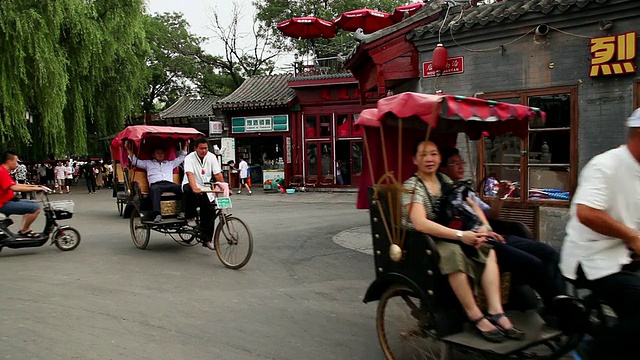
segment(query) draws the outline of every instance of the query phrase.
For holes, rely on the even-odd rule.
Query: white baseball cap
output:
[[[626,125],[631,128],[636,128],[640,127],[640,108],[637,108],[631,115],[628,119]]]

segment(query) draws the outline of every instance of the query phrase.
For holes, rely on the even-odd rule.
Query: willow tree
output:
[[[126,117],[139,108],[139,100],[148,76],[144,60],[148,51],[143,24],[144,0],[2,0],[0,4],[0,140],[4,147],[18,149],[30,157],[39,158],[46,155],[83,154],[87,152],[87,139],[93,140],[121,128]],[[32,115],[32,121],[25,118],[25,110]]]

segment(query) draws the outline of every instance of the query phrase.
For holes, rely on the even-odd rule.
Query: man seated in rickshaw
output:
[[[213,199],[213,194],[202,193],[202,190],[211,190],[211,181],[224,182],[224,179],[221,167],[216,157],[209,151],[207,139],[203,137],[199,137],[194,140],[194,151],[185,157],[184,166],[185,175],[182,184],[184,194],[183,199],[183,208],[185,211],[189,226],[194,227],[196,226],[195,218],[197,213],[197,207],[200,208],[200,226],[203,236],[202,245],[214,251],[212,240],[214,227],[215,215],[211,203]]]
[[[501,270],[512,273],[512,284],[526,284],[532,287],[541,297],[545,305],[543,315],[551,315],[553,311],[553,300],[556,296],[565,294],[565,283],[558,267],[559,259],[559,253],[549,245],[510,234],[494,235],[498,241],[493,246],[496,253],[499,266]],[[465,164],[461,157],[458,148],[442,148],[440,152],[442,160],[440,167],[440,172],[446,175],[454,182],[463,182]],[[469,188],[469,196],[485,213],[490,218],[498,218],[500,209],[503,204],[502,196],[509,190],[508,185],[504,184],[499,191],[497,198],[491,200],[491,206],[482,201],[473,190]],[[544,316],[546,320],[551,318]],[[512,289],[517,287],[512,285]]]
[[[173,192],[177,194],[181,194],[181,187],[173,182],[173,177],[174,169],[180,165],[184,161],[188,148],[188,142],[185,142],[183,149],[173,161],[165,160],[165,149],[161,146],[156,146],[152,148],[153,160],[139,160],[133,153],[132,145],[128,140],[125,144],[129,158],[132,164],[137,167],[146,170],[148,181],[150,185],[149,195],[152,203],[153,214],[155,215],[154,222],[158,223],[162,221],[161,208],[161,197],[163,192]]]
[[[614,310],[617,316],[617,324],[592,340],[579,345],[574,355],[576,359],[588,360],[601,359],[639,359],[638,340],[640,336],[640,276],[627,268],[632,262],[631,254],[640,254],[640,126],[640,109],[636,109],[627,121],[628,135],[626,144],[596,156],[585,165],[580,174],[577,188],[570,207],[570,218],[566,228],[566,235],[561,252],[561,270],[566,277],[575,281],[578,287],[585,287]]]
[[[437,213],[442,201],[447,201],[443,196],[446,189],[453,183],[447,176],[439,173],[441,158],[436,144],[427,140],[417,144],[414,150],[413,161],[418,171],[404,183],[404,188],[409,191],[403,195],[403,226],[415,229],[434,238],[440,257],[439,269],[441,273],[447,277],[453,291],[460,302],[468,318],[482,337],[491,342],[501,342],[506,338],[521,340],[525,337],[523,332],[515,328],[511,322],[504,314],[501,301],[500,286],[500,275],[495,252],[487,242],[490,236],[485,215],[477,205],[473,204],[473,210],[482,224],[473,231],[464,231],[440,225]],[[476,289],[481,286],[487,298],[488,313],[485,317],[476,302],[470,279]]]

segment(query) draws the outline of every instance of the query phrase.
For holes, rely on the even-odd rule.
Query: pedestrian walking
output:
[[[66,161],[65,172],[65,185],[67,193],[68,194],[72,191],[70,191],[72,184],[73,186],[73,174],[74,170],[72,166],[71,165],[70,161]]]
[[[241,156],[239,157],[240,161],[238,165],[238,168],[240,172],[240,182],[238,190],[238,194],[241,194],[243,186],[247,189],[249,195],[253,194],[252,193],[250,185],[248,183],[248,165],[244,158]]]
[[[15,179],[18,184],[26,184],[27,176],[27,169],[23,162],[20,160],[18,160],[18,165],[16,169],[15,170]],[[25,192],[20,192],[20,196],[23,200],[27,198],[27,193]]]
[[[82,171],[81,171],[85,178],[88,191],[89,194],[95,194],[96,190],[96,180],[94,170],[94,168],[89,158],[87,161],[82,167]]]
[[[66,168],[60,160],[57,165],[54,169],[55,177],[55,191],[60,193],[61,194],[63,193],[63,189],[65,185],[66,173]]]

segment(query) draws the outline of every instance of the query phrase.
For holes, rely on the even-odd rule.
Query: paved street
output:
[[[235,271],[224,268],[213,253],[200,246],[189,248],[182,247],[163,235],[153,233],[147,250],[137,250],[130,241],[128,220],[119,218],[110,190],[101,190],[95,195],[85,194],[79,186],[72,195],[54,195],[56,199],[71,198],[77,203],[74,218],[65,222],[78,228],[83,236],[81,245],[74,251],[64,253],[53,246],[17,250],[3,249],[0,258],[0,358],[10,359],[381,359],[375,331],[375,304],[365,305],[360,301],[374,274],[371,256],[336,245],[331,237],[347,229],[368,224],[368,213],[354,209],[355,194],[261,194],[233,196],[235,213],[247,221],[254,234],[255,246],[253,258],[243,270]]]

